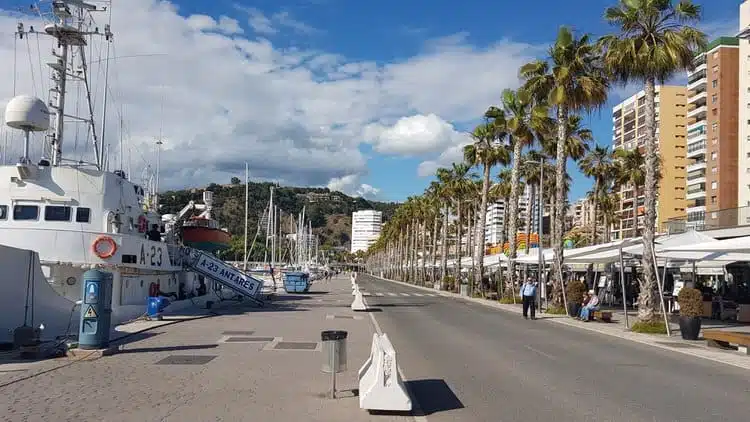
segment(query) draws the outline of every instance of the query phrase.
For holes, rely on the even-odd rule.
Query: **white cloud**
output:
[[[417,169],[417,174],[421,177],[433,176],[438,168],[443,167],[448,167],[453,163],[459,163],[463,161],[463,147],[471,143],[471,139],[467,136],[462,142],[449,148],[444,151],[434,160],[427,160],[420,163]]]
[[[442,151],[447,147],[464,139],[466,135],[455,131],[453,125],[434,114],[427,115],[416,115],[400,118],[393,126],[386,126],[379,123],[369,125],[365,127],[363,138],[368,141],[372,142],[376,151],[388,154],[411,155]]]
[[[258,9],[253,7],[237,6],[237,9],[245,12],[248,16],[248,23],[255,33],[266,35],[274,35],[280,32],[280,28],[287,28],[301,34],[312,34],[320,31],[307,24],[292,17],[290,13],[286,11],[279,12],[268,16]]]
[[[344,176],[331,179],[327,186],[330,190],[342,192],[351,196],[356,196],[368,199],[376,199],[381,190],[368,184],[360,183],[360,177],[357,173]]]
[[[358,150],[366,127],[374,123],[383,125],[382,147],[393,150],[428,151],[430,142],[426,136],[406,148],[396,135],[399,119],[416,127],[415,120],[424,119],[443,132],[437,143],[448,149],[432,162],[441,163],[453,156],[460,141],[448,126],[480,117],[488,105],[497,103],[502,89],[517,86],[516,68],[543,50],[533,45],[502,41],[482,50],[466,44],[460,36],[434,41],[424,53],[397,63],[382,64],[351,60],[336,54],[293,47],[279,48],[267,39],[242,34],[241,29],[271,32],[285,28],[300,31],[285,14],[279,15],[264,28],[261,19],[248,23],[246,14],[234,21],[232,17],[184,16],[170,2],[153,0],[131,0],[126,10],[114,8],[112,28],[115,34],[113,54],[122,58],[111,61],[106,141],[114,168],[118,166],[121,116],[125,151],[122,158],[126,169],[131,155],[133,174],[137,177],[146,163],[155,166],[154,139],[163,133],[164,143],[161,158],[161,188],[174,188],[228,182],[231,177],[244,175],[244,163],[249,162],[252,178],[296,185],[323,186],[351,180],[350,193],[372,194],[376,188],[363,186],[358,177],[367,173],[367,158]],[[35,35],[17,43],[17,92],[46,97],[50,83],[44,63],[50,61],[51,41],[40,35],[41,56],[37,51]],[[103,87],[103,41],[91,42],[91,75],[98,131]],[[0,62],[14,64],[14,41],[10,35],[17,25],[17,13],[0,9]],[[65,147],[68,158],[91,157],[86,134],[67,125]],[[70,85],[66,112],[86,115],[75,84]],[[14,93],[12,82],[0,85],[0,110]],[[0,66],[0,81],[13,81],[14,65]],[[8,155],[15,159],[22,136],[14,131],[10,142],[15,150]],[[34,149],[38,155],[43,135],[34,135]],[[32,16],[23,21],[38,28],[44,26]],[[421,172],[430,165],[427,161],[420,168]]]

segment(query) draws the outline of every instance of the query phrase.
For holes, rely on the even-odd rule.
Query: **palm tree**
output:
[[[534,208],[537,203],[537,195],[543,194],[538,187],[541,180],[540,163],[543,163],[546,157],[536,150],[530,150],[523,156],[521,161],[523,165],[521,169],[522,177],[525,181],[530,193],[526,222],[525,233],[526,238],[525,253],[528,254],[530,247],[530,238],[532,222],[536,216],[534,213]]]
[[[447,248],[448,226],[449,206],[452,195],[450,185],[453,177],[452,170],[445,168],[439,168],[436,173],[439,184],[438,185],[438,195],[443,205],[443,222],[441,238],[441,289],[444,289],[445,278],[447,274]]]
[[[476,227],[475,236],[476,242],[473,256],[475,268],[473,270],[474,280],[469,285],[469,295],[473,295],[473,286],[482,284],[484,248],[484,234],[486,223],[486,211],[488,203],[488,194],[490,186],[491,168],[499,164],[507,165],[510,160],[508,150],[504,142],[508,132],[507,123],[503,113],[498,113],[489,121],[476,127],[472,133],[473,143],[468,145],[464,149],[464,160],[472,166],[482,166],[482,182],[480,210]]]
[[[511,198],[510,207],[507,211],[512,216],[509,227],[510,244],[509,259],[509,282],[514,285],[515,274],[513,266],[516,255],[517,220],[515,217],[518,213],[518,199],[520,192],[520,169],[522,165],[521,155],[523,148],[533,144],[535,139],[541,138],[543,133],[547,133],[552,125],[552,121],[548,116],[548,109],[543,102],[534,102],[529,93],[523,90],[516,91],[504,90],[502,97],[502,109],[495,107],[490,107],[485,115],[494,122],[503,121],[510,139],[513,150],[513,154],[511,158],[512,167],[511,178]]]
[[[633,190],[633,204],[634,232],[633,237],[639,236],[638,223],[638,218],[641,214],[640,210],[640,198],[641,189],[645,183],[645,161],[644,157],[638,149],[630,150],[617,149],[613,152],[614,162],[614,185],[619,188],[625,186],[631,186]],[[629,199],[622,199],[625,202]]]
[[[460,290],[462,249],[463,221],[463,209],[462,204],[466,199],[469,189],[467,185],[472,175],[469,173],[471,166],[463,163],[452,163],[452,173],[453,177],[450,184],[457,218],[456,225],[456,263],[457,279],[456,288],[458,293]]]
[[[556,188],[552,245],[555,251],[557,275],[560,284],[555,288],[562,292],[562,270],[562,241],[564,225],[564,210],[566,205],[565,188],[567,153],[566,148],[570,123],[568,114],[594,110],[607,102],[608,82],[602,71],[596,46],[591,43],[587,34],[577,38],[569,28],[561,27],[555,42],[549,51],[549,60],[541,60],[522,66],[519,74],[526,81],[524,87],[530,91],[537,99],[545,101],[553,107],[557,123],[556,174]],[[559,297],[554,297],[555,301],[559,303]]]
[[[593,213],[591,235],[591,244],[597,244],[597,230],[599,203],[602,191],[608,188],[608,181],[612,178],[614,168],[611,155],[607,146],[597,146],[580,161],[580,167],[582,172],[585,176],[594,178],[594,186],[591,197],[593,201]],[[610,229],[605,226],[605,231]]]
[[[503,203],[503,216],[502,229],[500,239],[501,250],[504,252],[504,245],[507,239],[509,216],[508,208],[509,208],[511,193],[511,170],[507,168],[502,168],[497,176],[498,182],[493,185],[490,189],[490,197],[495,198]],[[502,280],[502,265],[499,265],[498,270],[498,280]],[[502,296],[501,285],[499,281],[496,287],[497,287],[498,296]]]
[[[645,165],[644,198],[645,216],[643,237],[644,251],[642,258],[643,276],[640,280],[641,286],[638,302],[638,319],[642,322],[652,322],[660,299],[655,295],[653,248],[656,226],[657,167],[655,101],[655,90],[657,82],[662,83],[677,73],[691,69],[695,55],[706,46],[706,37],[696,26],[701,16],[701,7],[690,0],[681,0],[675,4],[670,0],[620,0],[617,6],[606,9],[604,16],[609,23],[617,28],[618,33],[601,37],[600,44],[603,49],[603,59],[607,71],[615,80],[625,83],[634,80],[643,82],[645,94]]]

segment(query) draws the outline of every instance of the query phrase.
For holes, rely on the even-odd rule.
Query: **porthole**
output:
[[[75,277],[68,277],[66,280],[66,284],[70,286],[71,286],[75,285],[77,280],[76,279]]]

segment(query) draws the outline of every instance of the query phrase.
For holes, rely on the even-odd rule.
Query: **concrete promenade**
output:
[[[373,325],[368,314],[353,313],[349,308],[352,300],[349,277],[340,276],[329,282],[316,282],[309,293],[282,295],[264,308],[257,309],[245,304],[225,307],[218,311],[219,315],[155,328],[125,339],[117,354],[92,360],[57,359],[42,362],[17,370],[4,370],[0,363],[0,421],[197,421],[319,421],[324,422],[375,421],[408,421],[410,417],[394,415],[371,415],[358,407],[356,371],[369,354]],[[330,384],[330,375],[321,372],[320,332],[329,329],[348,330],[348,370],[337,377],[341,398],[333,400],[326,397]]]

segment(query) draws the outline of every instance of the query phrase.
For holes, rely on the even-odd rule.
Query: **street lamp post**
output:
[[[540,164],[539,190],[537,199],[538,215],[538,224],[537,228],[538,232],[538,271],[537,276],[538,286],[542,294],[542,295],[537,295],[537,301],[538,309],[541,309],[541,296],[544,295],[546,300],[546,290],[543,278],[543,271],[544,267],[542,233],[543,235],[543,221],[544,207],[543,194],[544,172],[544,157],[540,160],[526,160],[525,163],[532,164]],[[529,238],[526,242],[530,242]]]

